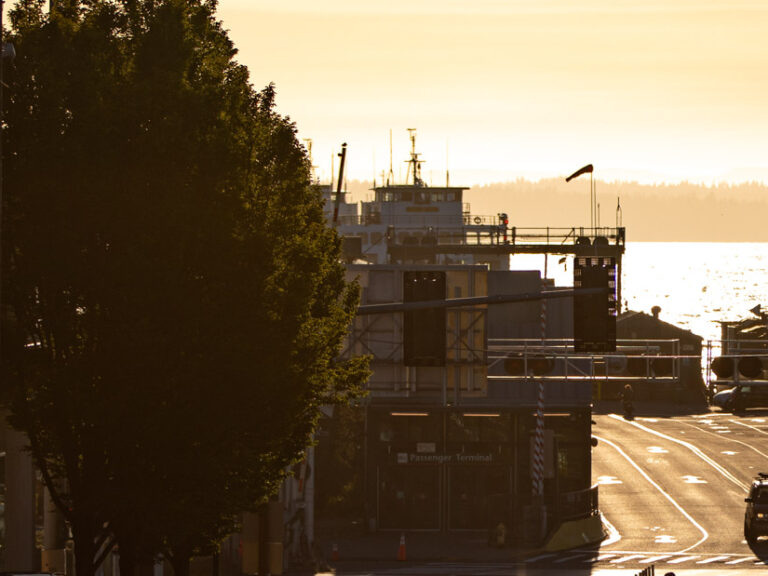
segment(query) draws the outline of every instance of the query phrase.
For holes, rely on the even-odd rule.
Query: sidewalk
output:
[[[634,412],[635,417],[669,417],[699,414],[706,414],[720,410],[708,405],[704,399],[695,398],[682,401],[664,400],[637,400],[633,402]],[[598,400],[593,403],[593,414],[622,414],[623,409],[621,400]]]
[[[385,531],[376,533],[360,534],[354,537],[346,537],[335,543],[328,538],[324,543],[323,550],[329,563],[354,563],[375,561],[396,564],[403,561],[398,559],[401,539],[403,536],[406,561],[462,562],[475,561],[509,561],[522,551],[516,548],[489,545],[487,534],[478,532],[456,533],[443,533],[414,531],[396,532]],[[338,560],[333,561],[333,547],[336,543]]]
[[[548,540],[539,546],[526,546],[522,541],[512,541],[501,547],[490,541],[486,531],[472,531],[453,533],[446,533],[423,531],[384,531],[371,533],[349,527],[320,527],[317,532],[318,556],[323,555],[311,566],[302,567],[290,566],[286,572],[290,574],[310,574],[333,571],[344,572],[358,571],[372,568],[383,569],[416,563],[435,562],[480,563],[507,563],[538,551],[550,551],[581,547],[596,546],[605,536],[599,517],[568,523],[552,534]],[[404,546],[401,551],[401,537],[404,538]]]

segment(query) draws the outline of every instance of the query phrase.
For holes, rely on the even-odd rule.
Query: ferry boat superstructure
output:
[[[373,200],[356,203],[348,202],[346,193],[334,191],[332,185],[321,186],[326,201],[325,209],[328,220],[344,239],[346,253],[352,259],[373,264],[403,263],[458,264],[486,263],[491,269],[509,270],[509,253],[461,254],[438,248],[466,244],[469,237],[491,243],[497,240],[503,242],[506,235],[507,217],[504,213],[496,216],[471,216],[468,204],[464,202],[463,193],[469,188],[460,186],[429,186],[421,177],[422,161],[416,151],[415,132],[410,129],[411,151],[405,184],[391,183],[389,177],[384,184],[373,188]]]
[[[374,199],[356,204],[349,201],[340,184],[335,192],[332,185],[321,186],[325,200],[325,211],[328,221],[343,238],[345,259],[350,263],[389,264],[484,264],[491,270],[510,270],[510,256],[517,254],[564,255],[581,259],[608,258],[617,266],[616,282],[619,303],[621,294],[621,262],[625,249],[625,228],[617,227],[525,228],[510,225],[507,212],[491,215],[473,215],[463,196],[468,187],[448,185],[446,176],[446,186],[429,186],[421,177],[421,160],[416,150],[414,129],[410,129],[411,148],[406,184],[395,184],[391,169],[389,178],[380,186],[373,185]],[[343,182],[342,170],[337,183]],[[343,168],[344,148],[341,155]]]

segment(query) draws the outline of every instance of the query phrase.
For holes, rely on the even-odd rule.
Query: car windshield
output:
[[[753,498],[755,502],[762,504],[768,504],[768,489],[764,488],[762,490],[758,490],[755,494]]]

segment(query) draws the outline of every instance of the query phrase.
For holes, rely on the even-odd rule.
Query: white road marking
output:
[[[597,483],[603,485],[618,484],[622,484],[623,482],[614,476],[601,476],[597,478]]]
[[[599,561],[608,560],[606,559],[612,558],[618,555],[618,554],[611,553],[609,554],[602,554],[598,556],[596,560]]]
[[[633,555],[624,556],[610,561],[610,563],[614,564],[618,564],[626,562],[632,560],[645,557],[641,554],[631,554]]]
[[[670,557],[669,553],[666,555],[656,556],[648,558],[645,559],[640,561],[641,564],[652,563],[658,562],[662,560]]]
[[[599,512],[600,514],[602,525],[606,529],[608,533],[608,537],[603,540],[600,544],[601,548],[606,546],[611,545],[621,540],[621,535],[618,531],[606,518],[602,512]]]
[[[677,539],[673,536],[668,534],[662,534],[664,535],[660,535],[655,538],[655,543],[665,544],[666,543],[676,543]]]
[[[731,451],[722,451],[721,453],[724,455],[732,456],[737,454],[737,452]]]
[[[583,558],[583,553],[579,553],[579,554],[567,556],[559,559],[552,562],[553,564],[560,563],[568,562],[575,559],[579,558]]]
[[[749,425],[744,422],[737,420],[729,420],[734,423],[751,429],[761,434],[768,435],[768,432],[757,427]]]
[[[696,564],[707,564],[724,560],[728,559],[730,558],[729,554],[724,556],[720,556],[709,558],[696,562]]]
[[[733,560],[724,563],[730,565],[737,564],[748,561],[753,560],[754,560],[754,557],[745,557]]]
[[[546,554],[542,554],[525,560],[526,563],[530,563],[547,558],[555,556],[555,554],[553,553],[548,553]]]
[[[707,484],[707,481],[700,478],[700,477],[692,475],[686,475],[681,477],[683,478],[685,483],[692,484]]]
[[[768,454],[762,452],[753,446],[742,441],[735,439],[729,439],[729,441],[742,445],[752,450],[764,458],[768,458]],[[714,434],[714,433],[692,425],[693,424],[688,425],[699,431],[708,434]]]
[[[616,556],[618,555],[613,553],[611,554],[600,554],[600,555],[596,557],[588,558],[583,562],[585,563],[594,563],[608,559]]]
[[[648,447],[648,452],[653,453],[661,454],[666,453],[668,453],[668,450],[664,449],[663,447],[655,446],[650,446],[652,447]]]
[[[700,449],[689,442],[684,441],[654,430],[635,422],[628,422],[619,416],[615,415],[610,415],[613,417],[628,424],[655,435],[684,446],[690,450],[701,459],[708,463],[727,479],[739,487],[746,492],[749,486],[744,484],[727,470],[701,451]]]
[[[695,521],[691,515],[687,512],[666,492],[641,468],[620,448],[616,444],[611,441],[595,436],[598,440],[611,446],[616,450],[650,483],[684,516],[700,531],[702,537],[697,543],[679,552],[685,552],[699,545],[708,539],[709,535],[703,527]],[[641,428],[646,428],[641,426]]]
[[[691,560],[693,560],[700,557],[701,556],[684,556],[682,557],[676,558],[667,562],[669,564],[677,564]]]

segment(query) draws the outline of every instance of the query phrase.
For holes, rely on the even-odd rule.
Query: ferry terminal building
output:
[[[504,340],[494,349],[494,336],[520,335],[541,330],[541,300],[520,303],[467,306],[446,309],[434,319],[429,317],[434,311],[417,314],[415,329],[407,312],[395,312],[358,315],[345,354],[372,354],[372,371],[365,403],[365,505],[368,530],[428,530],[441,531],[490,530],[501,524],[522,536],[534,494],[531,469],[538,404],[538,382],[534,376],[512,379],[506,373]],[[566,381],[548,380],[544,386],[544,500],[550,525],[563,518],[591,513],[591,384],[588,380]],[[499,294],[536,293],[544,286],[538,272],[493,271],[484,265],[349,265],[347,274],[361,283],[363,306],[409,301],[409,284],[421,282],[432,285],[431,290],[457,298]],[[566,299],[549,302],[547,328],[553,332],[568,331],[572,321],[570,301]],[[422,331],[426,345],[420,350],[409,349],[407,331]],[[441,365],[423,358],[444,348],[444,360]]]
[[[591,487],[591,360],[566,358],[566,343],[559,356],[549,340],[573,338],[573,298],[498,304],[478,304],[412,313],[397,310],[357,315],[342,356],[370,354],[372,373],[362,407],[365,413],[364,451],[365,521],[368,530],[486,530],[503,524],[511,534],[524,535],[532,508],[544,506],[549,526],[561,520],[597,513],[596,490]],[[415,146],[415,131],[411,131],[412,148],[405,185],[386,182],[373,188],[374,197],[355,206],[331,185],[324,187],[327,219],[343,239],[348,280],[357,279],[362,288],[361,307],[421,301],[536,293],[554,288],[538,271],[509,271],[509,256],[519,253],[613,259],[619,271],[615,286],[620,303],[624,228],[615,228],[519,229],[510,225],[507,213],[490,216],[472,215],[464,201],[464,187],[449,186],[428,186],[421,178],[421,160]],[[579,378],[557,376],[570,370],[582,371]],[[534,433],[543,421],[543,436]],[[536,456],[537,478],[531,470]]]

